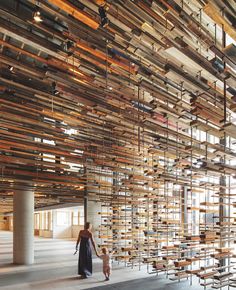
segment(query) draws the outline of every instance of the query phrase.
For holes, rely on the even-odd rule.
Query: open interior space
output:
[[[236,289],[236,55],[236,0],[0,0],[0,290],[35,289],[167,289]]]

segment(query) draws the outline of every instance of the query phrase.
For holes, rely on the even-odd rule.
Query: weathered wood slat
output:
[[[74,6],[66,0],[50,0],[49,2],[61,9],[75,18],[80,21],[84,23],[94,29],[97,29],[99,26],[98,22],[92,18],[89,14],[81,10]]]

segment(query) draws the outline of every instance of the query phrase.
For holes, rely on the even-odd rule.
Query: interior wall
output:
[[[6,217],[2,216],[0,216],[0,230],[8,230],[8,221]]]
[[[8,219],[8,229],[9,231],[13,231],[13,216],[9,216]]]
[[[53,211],[53,238],[57,238],[61,239],[66,238],[71,238],[72,236],[72,228],[71,211],[66,209],[60,209],[62,210],[57,210]]]
[[[83,207],[81,206],[79,207],[53,210],[36,212],[34,217],[35,225],[35,236],[46,238],[71,239],[77,239],[80,230],[84,229],[84,218]],[[13,231],[13,216],[8,216],[5,218],[0,216],[0,230],[6,230]],[[73,221],[73,212],[78,212],[78,219]]]
[[[72,225],[72,237],[73,239],[77,239],[78,237],[79,231],[84,229],[84,226],[82,225]]]
[[[53,231],[47,230],[39,230],[38,233],[39,238],[40,237],[49,238],[53,238]]]

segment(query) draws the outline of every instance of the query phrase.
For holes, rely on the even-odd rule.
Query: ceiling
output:
[[[187,177],[187,170],[192,170],[192,174],[205,174],[206,169],[211,175],[234,175],[235,169],[231,162],[222,162],[222,155],[227,160],[235,159],[236,154],[232,148],[236,134],[234,122],[236,106],[236,46],[236,21],[235,2],[231,0],[226,1],[132,0],[105,1],[21,0],[1,0],[0,5],[0,137],[0,213],[12,211],[12,197],[14,190],[32,189],[35,193],[37,207],[70,202],[81,203],[85,194],[108,201],[116,197],[115,191],[126,186],[120,180],[132,174],[158,176],[159,180],[171,179],[175,168],[179,179]],[[192,128],[197,128],[216,138],[230,137],[223,145],[202,144],[193,134]],[[197,169],[189,166],[187,161],[190,155],[193,160],[204,160],[204,166]],[[161,167],[161,158],[168,158],[174,162],[173,168]],[[42,21],[37,21],[36,12]]]

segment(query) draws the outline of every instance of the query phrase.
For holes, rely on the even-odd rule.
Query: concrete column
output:
[[[86,211],[87,215],[86,220],[91,223],[93,227],[92,230],[96,242],[99,243],[99,227],[101,224],[101,215],[99,214],[101,211],[101,204],[102,203],[98,202],[87,200],[87,209]]]
[[[187,205],[187,200],[188,190],[187,186],[183,186],[181,196],[181,220],[182,228],[184,235],[187,235],[188,233],[188,222]]]
[[[20,191],[16,190],[14,193],[13,208],[13,262],[16,264],[23,264],[25,265],[34,263],[34,191],[27,189]]]

